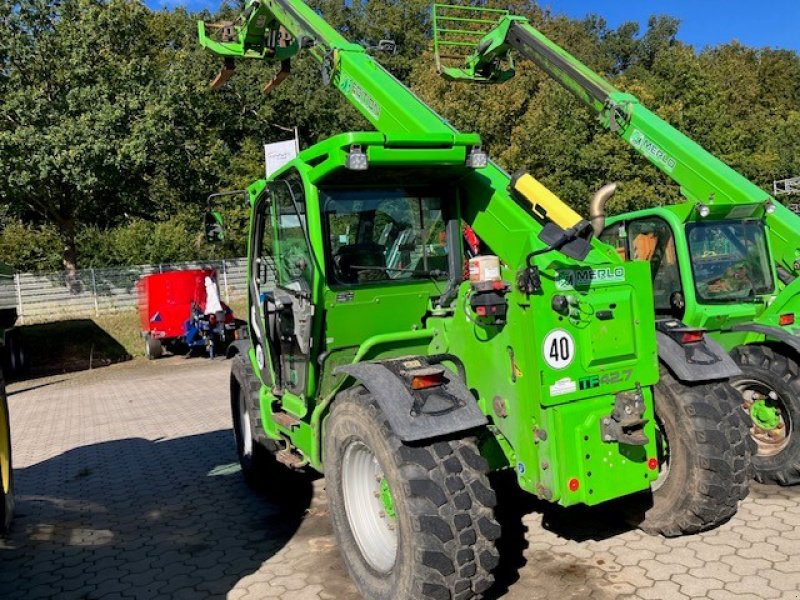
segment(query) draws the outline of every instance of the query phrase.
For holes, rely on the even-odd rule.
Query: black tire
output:
[[[230,398],[234,439],[237,455],[245,481],[255,489],[261,489],[270,473],[277,465],[272,453],[275,449],[273,441],[259,441],[257,433],[260,422],[257,417],[260,383],[253,372],[245,354],[237,354],[232,360],[230,383]]]
[[[752,462],[755,479],[760,483],[786,485],[800,484],[800,438],[795,430],[800,424],[800,367],[795,360],[773,349],[763,346],[739,346],[730,353],[742,370],[742,376],[731,380],[733,386],[746,395],[749,389],[763,392],[774,391],[777,396],[777,402],[773,401],[781,414],[781,434],[785,436],[779,444],[763,443],[764,439],[771,437],[763,430],[752,428],[752,439],[755,443],[759,438],[763,442],[756,445]]]
[[[0,374],[0,533],[8,531],[10,527],[14,510],[14,484],[11,439],[9,415],[6,392],[2,374]]]
[[[161,357],[163,354],[163,346],[161,340],[147,336],[145,339],[145,355],[148,360],[154,360]]]
[[[488,465],[479,452],[473,439],[442,440],[425,444],[404,444],[391,431],[379,407],[363,387],[355,387],[339,395],[327,420],[324,440],[326,485],[333,524],[345,564],[363,597],[371,600],[410,599],[441,600],[479,598],[493,583],[492,570],[498,565],[498,554],[494,543],[500,537],[500,527],[494,516],[496,497],[487,477]],[[355,447],[368,449],[379,468],[391,494],[393,521],[384,525],[396,532],[396,550],[390,566],[382,571],[375,567],[373,558],[364,557],[349,517],[371,511],[354,511],[348,514],[343,486],[343,471],[346,452]]]
[[[749,475],[749,446],[738,420],[739,395],[727,384],[720,382],[689,385],[678,382],[669,371],[662,366],[659,381],[655,389],[655,409],[659,436],[665,436],[668,448],[668,462],[664,462],[665,454],[659,450],[659,462],[665,477],[654,483],[652,492],[635,496],[628,506],[628,520],[647,533],[672,537],[711,529],[727,521],[736,513],[739,501],[747,495]]]

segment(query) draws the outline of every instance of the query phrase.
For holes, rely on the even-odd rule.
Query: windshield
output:
[[[447,271],[447,253],[441,196],[427,190],[416,190],[412,188],[379,188],[381,189],[319,190],[327,231],[328,254],[334,277],[339,283],[354,284],[389,280],[430,279],[432,270]]]
[[[772,292],[773,285],[764,227],[760,221],[719,221],[687,225],[688,240],[698,300],[706,303],[734,302]]]

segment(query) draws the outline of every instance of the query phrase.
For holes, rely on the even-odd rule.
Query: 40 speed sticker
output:
[[[570,333],[562,329],[557,329],[552,331],[546,336],[543,346],[543,353],[545,360],[550,367],[556,370],[560,370],[569,366],[574,358],[575,352],[575,343]]]

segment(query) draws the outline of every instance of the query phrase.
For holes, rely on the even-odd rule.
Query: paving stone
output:
[[[4,600],[101,600],[221,599],[342,600],[358,597],[334,544],[323,478],[257,495],[243,483],[232,444],[228,397],[229,362],[170,358],[148,363],[143,361],[9,386],[17,487],[19,516],[9,537],[0,540],[0,597]],[[756,485],[732,521],[715,530],[684,538],[666,539],[616,527],[590,512],[564,512],[538,504],[524,511],[508,502],[502,510],[519,511],[517,536],[525,550],[502,596],[505,600],[593,599],[768,598],[800,600],[800,489]]]
[[[699,578],[687,573],[679,574],[672,577],[672,581],[676,583],[680,586],[680,592],[694,598],[703,598],[707,597],[710,590],[721,589],[725,586],[721,580],[710,578]]]
[[[771,588],[770,589],[768,580],[759,576],[751,575],[744,577],[738,582],[726,584],[725,590],[738,594],[751,594],[756,595],[763,599],[780,598],[784,595],[780,590]]]
[[[670,581],[659,581],[652,587],[637,591],[639,596],[647,600],[663,600],[667,599],[674,600],[690,597],[680,592],[680,588],[677,583]]]

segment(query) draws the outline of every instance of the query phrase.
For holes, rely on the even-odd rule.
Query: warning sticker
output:
[[[577,385],[575,381],[569,378],[564,378],[557,381],[549,388],[551,396],[559,396],[577,391]]]

